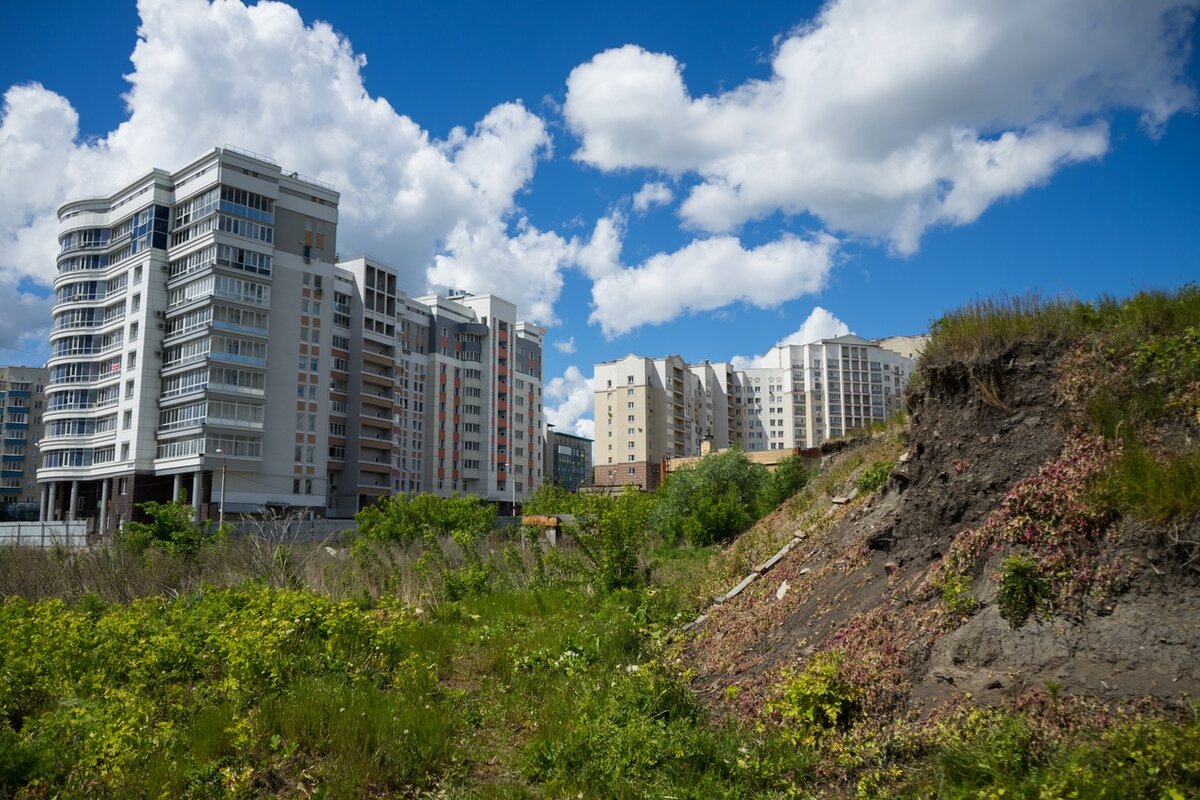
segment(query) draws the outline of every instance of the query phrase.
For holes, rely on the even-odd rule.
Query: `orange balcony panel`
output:
[[[452,476],[452,480],[458,480],[459,478],[459,472],[457,469],[453,469],[451,474]]]
[[[445,469],[440,467],[437,470],[437,475],[438,479],[444,479],[445,475]]]
[[[440,421],[445,421],[446,419],[446,412],[444,411],[439,411],[438,413],[438,417]]]

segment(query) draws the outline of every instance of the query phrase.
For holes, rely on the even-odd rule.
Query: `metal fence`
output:
[[[0,522],[0,546],[48,547],[61,546],[77,548],[88,546],[88,524],[85,520],[74,522]]]

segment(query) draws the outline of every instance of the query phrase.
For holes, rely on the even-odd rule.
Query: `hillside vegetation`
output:
[[[820,472],[809,475],[795,462],[770,476],[735,451],[705,459],[652,494],[577,496],[547,488],[528,506],[531,511],[575,514],[576,524],[559,548],[541,544],[536,530],[497,532],[493,510],[468,498],[393,498],[364,513],[352,540],[299,543],[283,520],[243,539],[192,524],[186,509],[167,505],[122,540],[86,552],[5,550],[0,562],[0,797],[692,797],[1188,798],[1200,790],[1200,465],[1200,291],[1190,285],[1176,292],[1089,304],[1032,297],[980,302],[939,319],[908,403],[910,418],[831,447]],[[750,573],[745,591],[715,604]]]

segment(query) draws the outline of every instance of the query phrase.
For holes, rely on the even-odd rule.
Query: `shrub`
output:
[[[0,723],[0,796],[9,797],[19,788],[25,785],[33,775],[37,760],[35,754],[21,742],[19,736],[6,724]]]
[[[1044,607],[1049,591],[1048,581],[1040,574],[1038,562],[1028,555],[1013,554],[1003,559],[997,590],[997,600],[1001,617],[1010,623],[1013,628],[1019,627],[1025,623],[1031,614]]]
[[[879,461],[865,468],[856,479],[856,486],[861,493],[870,493],[878,490],[885,484],[895,465],[895,461]]]
[[[457,534],[456,539],[463,535],[477,541],[495,526],[496,508],[476,497],[456,495],[446,499],[432,494],[419,494],[414,496],[400,495],[381,498],[375,505],[366,508],[355,515],[359,539],[394,542],[405,544],[415,542],[435,542],[439,537]]]
[[[757,510],[760,517],[769,513],[804,488],[810,477],[799,455],[791,455],[780,461],[774,471],[770,472],[764,481],[758,497]]]
[[[576,516],[575,538],[578,545],[591,564],[593,579],[600,588],[607,591],[637,585],[640,581],[638,562],[646,537],[646,527],[655,499],[629,485],[615,500],[606,498],[593,501]]]
[[[842,675],[842,666],[845,660],[845,653],[839,650],[829,650],[814,655],[801,671],[785,673],[780,697],[769,704],[769,709],[780,716],[791,729],[784,732],[792,739],[806,745],[815,745],[827,731],[847,727],[859,709],[863,694],[862,689],[846,680]]]
[[[148,523],[133,521],[126,523],[122,530],[122,540],[129,549],[137,554],[142,554],[151,549],[157,549],[172,555],[190,557],[220,541],[224,536],[224,532],[211,523],[202,523],[194,520],[195,509],[183,501],[162,503],[151,501],[138,505],[152,520]]]
[[[702,458],[693,466],[684,467],[671,474],[660,488],[650,525],[668,540],[678,541],[686,536],[693,544],[704,545],[730,538],[754,523],[754,510],[758,508],[760,491],[767,479],[767,469],[749,461],[740,449],[732,448],[726,451],[710,454]],[[734,509],[733,505],[741,505],[741,512]]]

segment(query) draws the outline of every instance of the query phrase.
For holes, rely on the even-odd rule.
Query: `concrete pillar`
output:
[[[47,510],[47,521],[54,522],[57,509],[57,482],[52,481],[49,484]]]
[[[105,478],[101,483],[101,495],[99,516],[98,533],[101,535],[107,534],[108,512],[111,479]]]
[[[70,505],[68,511],[68,521],[75,521],[78,496],[79,482],[78,480],[71,481],[70,494]]]
[[[182,489],[182,473],[174,474],[173,484],[172,502],[179,502],[180,500]]]
[[[48,485],[43,483],[40,488],[39,521],[44,522],[48,520]]]
[[[198,471],[193,474],[192,503],[195,512],[197,521],[199,521],[200,510],[201,506],[201,498],[203,482],[203,471]]]

